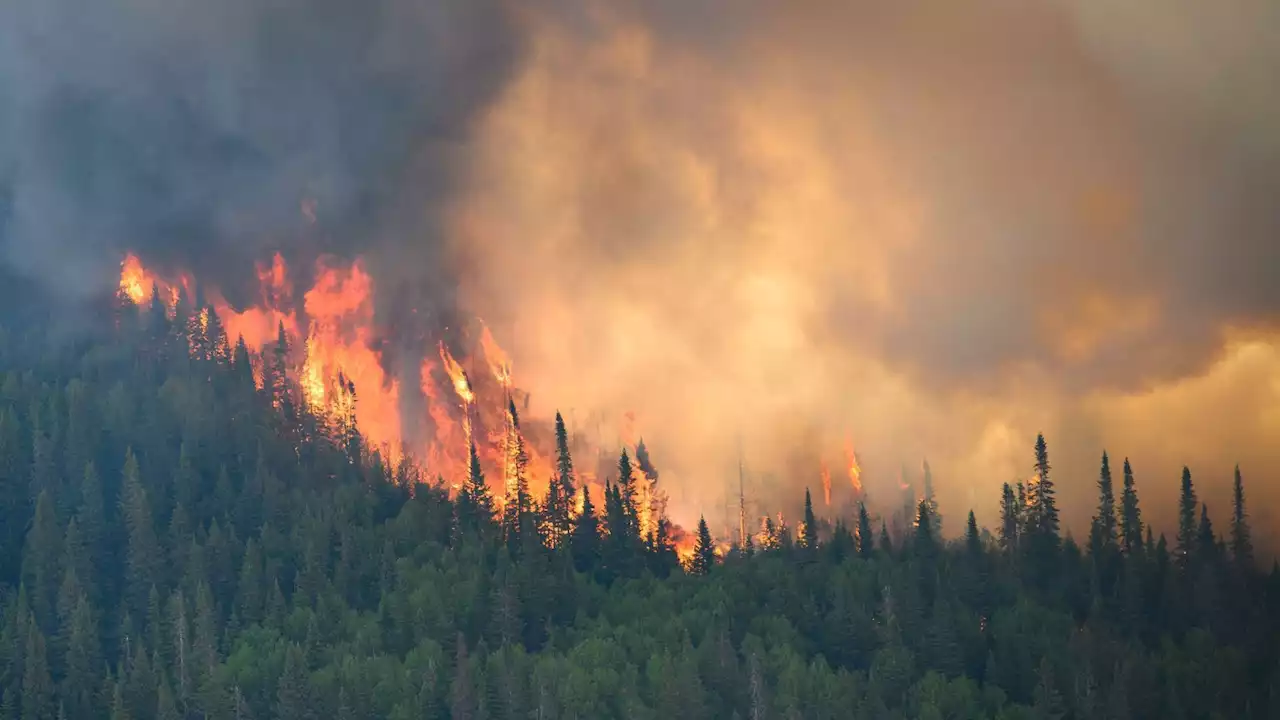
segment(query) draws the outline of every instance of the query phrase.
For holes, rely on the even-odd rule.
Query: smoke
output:
[[[136,250],[151,264],[197,268],[230,289],[254,279],[253,263],[279,249],[289,257],[313,258],[321,252],[368,253],[376,263],[392,253],[438,287],[445,283],[436,217],[467,147],[471,118],[503,83],[519,55],[520,41],[500,0],[448,0],[431,2],[315,0],[192,2],[42,0],[7,4],[0,14],[0,143],[0,232],[4,256],[13,267],[70,294],[113,286],[113,271],[123,250]]]
[[[951,531],[970,506],[992,521],[999,483],[1028,475],[1035,432],[1047,434],[1069,520],[1079,528],[1093,501],[1098,455],[1132,456],[1148,514],[1161,521],[1185,462],[1220,517],[1232,465],[1240,461],[1260,523],[1280,459],[1269,440],[1280,428],[1280,358],[1272,339],[1280,298],[1280,215],[1272,208],[1280,180],[1280,99],[1271,80],[1280,64],[1276,8],[1265,0],[1137,0],[1114,7],[1061,2],[764,2],[554,0],[516,6],[493,0],[158,3],[124,0],[83,7],[68,0],[44,0],[0,9],[0,241],[11,267],[60,289],[108,286],[121,250],[214,275],[225,288],[255,279],[251,263],[280,248],[294,260],[328,252],[364,256],[378,280],[379,315],[395,335],[456,302],[490,322],[538,416],[562,409],[578,431],[623,446],[625,411],[659,457],[676,520],[721,520],[743,454],[749,494],[764,510],[818,487],[821,458],[838,468],[846,441],[859,451],[868,493],[896,507],[899,467],[916,475],[927,455]]]
[[[1223,513],[1231,465],[1243,463],[1259,516],[1276,493],[1266,480],[1280,461],[1265,439],[1277,426],[1277,367],[1270,337],[1277,313],[1280,217],[1267,201],[1277,190],[1277,97],[1270,82],[1280,45],[1264,33],[1276,11],[1262,0],[1214,5],[1131,3],[1115,10],[1064,3],[810,2],[563,3],[528,20],[528,59],[479,125],[481,154],[453,216],[451,237],[476,271],[463,278],[464,301],[493,322],[538,402],[613,416],[630,408],[652,446],[661,450],[675,511],[719,521],[737,484],[734,457],[740,439],[762,504],[797,503],[801,484],[819,485],[818,455],[837,459],[845,435],[859,449],[871,497],[896,497],[899,465],[931,460],[943,509],[958,521],[970,506],[991,521],[1000,483],[1029,475],[1035,432],[1049,436],[1068,517],[1078,528],[1091,510],[1100,451],[1133,456],[1149,515],[1161,521],[1182,463],[1191,463],[1213,510]]]

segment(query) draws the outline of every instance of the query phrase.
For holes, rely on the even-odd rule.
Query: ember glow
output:
[[[526,395],[514,386],[511,360],[483,323],[464,354],[456,355],[442,338],[420,361],[417,381],[425,406],[421,432],[406,435],[402,382],[386,370],[375,313],[376,284],[359,259],[349,262],[324,256],[314,264],[311,283],[297,305],[289,269],[280,254],[258,267],[257,303],[240,309],[230,304],[216,288],[199,286],[199,296],[206,300],[222,325],[231,345],[243,340],[261,387],[263,357],[275,349],[281,333],[288,347],[287,373],[296,385],[302,407],[338,433],[357,428],[365,443],[393,464],[409,458],[430,479],[442,478],[454,488],[466,477],[469,445],[474,438],[485,470],[500,500],[512,470],[508,457],[516,431],[524,444],[530,493],[544,494],[552,472],[553,435],[548,422],[523,417],[516,429],[507,407],[525,402]],[[193,302],[198,284],[190,274],[164,275],[147,268],[137,256],[129,253],[122,261],[118,296],[140,307],[150,303],[154,288],[171,317],[180,302]],[[637,469],[637,489],[642,498],[641,523],[646,530],[656,530],[656,517],[666,496],[654,492],[655,479]],[[578,470],[579,486],[590,486],[599,503],[604,494],[591,468]],[[199,308],[194,320],[207,328],[209,308]]]

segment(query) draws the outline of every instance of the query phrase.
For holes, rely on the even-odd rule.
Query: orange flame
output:
[[[850,481],[854,491],[857,496],[861,497],[863,490],[861,479],[862,472],[857,455],[850,440],[846,440],[845,451],[847,470]]]
[[[348,263],[325,257],[316,262],[313,285],[303,294],[301,308],[295,305],[294,287],[284,259],[277,253],[268,264],[258,265],[258,299],[243,309],[234,306],[214,288],[201,288],[232,344],[242,337],[255,368],[255,378],[261,383],[262,357],[273,347],[282,326],[289,349],[286,370],[300,391],[302,406],[330,428],[341,431],[356,426],[369,446],[380,449],[394,465],[413,454],[416,471],[429,470],[457,488],[469,470],[469,442],[474,438],[486,476],[500,498],[506,459],[503,452],[509,400],[519,393],[512,387],[511,360],[483,324],[470,357],[490,372],[483,379],[470,376],[456,356],[442,343],[438,344],[440,366],[431,355],[421,362],[418,379],[431,427],[424,437],[405,438],[399,381],[384,370],[374,314],[374,283],[359,260]],[[172,313],[181,291],[194,289],[194,280],[184,273],[165,278],[145,267],[137,256],[130,253],[121,260],[120,297],[140,306],[149,301],[154,286]],[[531,493],[544,494],[553,473],[554,434],[550,423],[521,418],[521,431],[529,457],[528,478]],[[592,486],[597,498],[604,497],[591,470],[578,469],[578,487]],[[208,329],[209,309],[198,308],[192,328]],[[456,398],[444,396],[446,380]]]

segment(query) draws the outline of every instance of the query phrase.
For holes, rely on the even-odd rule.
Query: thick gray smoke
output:
[[[326,250],[365,257],[377,279],[383,321],[395,335],[410,325],[387,309],[415,310],[452,295],[492,324],[536,402],[615,419],[630,409],[660,459],[678,521],[723,501],[737,437],[799,497],[794,483],[816,484],[818,454],[838,467],[844,440],[852,438],[872,487],[896,488],[898,468],[929,456],[945,513],[972,504],[989,521],[998,484],[1026,471],[1036,431],[1048,433],[1069,514],[1087,516],[1099,452],[1134,456],[1141,483],[1171,488],[1184,461],[1217,488],[1238,460],[1250,479],[1280,468],[1271,440],[1280,429],[1280,354],[1273,339],[1280,310],[1280,93],[1280,6],[1268,0],[1134,0],[1124,3],[908,0],[890,3],[855,0],[556,0],[508,5],[501,0],[103,0],[15,0],[0,7],[0,243],[9,266],[59,289],[109,287],[122,249],[209,276],[230,291],[254,280],[251,263],[278,249],[304,260]],[[1254,485],[1258,511],[1275,490]]]
[[[519,57],[520,43],[500,0],[221,0],[217,2],[132,0],[16,0],[0,8],[0,233],[4,259],[18,270],[73,294],[111,286],[121,252],[134,249],[152,264],[193,268],[234,292],[237,283],[254,281],[253,262],[278,249],[311,259],[320,251],[363,252],[394,245],[396,264],[442,285],[446,280],[435,218],[466,148],[471,120],[500,88]],[[310,224],[304,206],[313,207],[318,222]]]

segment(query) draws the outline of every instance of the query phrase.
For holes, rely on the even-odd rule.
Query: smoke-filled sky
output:
[[[443,0],[196,2],[20,0],[0,8],[0,240],[11,266],[58,287],[109,283],[120,249],[137,248],[157,261],[223,270],[230,285],[266,252],[364,254],[377,274],[383,309],[448,296],[489,320],[540,412],[561,408],[582,433],[597,432],[588,417],[633,411],[682,520],[702,510],[716,522],[741,438],[752,478],[793,495],[817,483],[816,454],[836,465],[847,437],[860,451],[870,492],[893,493],[903,464],[913,473],[928,455],[953,532],[968,506],[992,522],[1000,483],[1027,474],[1036,431],[1048,436],[1066,514],[1078,531],[1089,515],[1101,450],[1132,458],[1147,514],[1167,519],[1181,465],[1189,463],[1214,516],[1224,523],[1231,466],[1240,462],[1258,523],[1280,494],[1270,475],[1280,469],[1280,347],[1273,339],[1280,302],[1280,89],[1280,8],[1266,0],[1130,0],[1126,3],[759,0],[650,0],[646,2]],[[316,200],[319,232],[301,232],[298,206]]]

